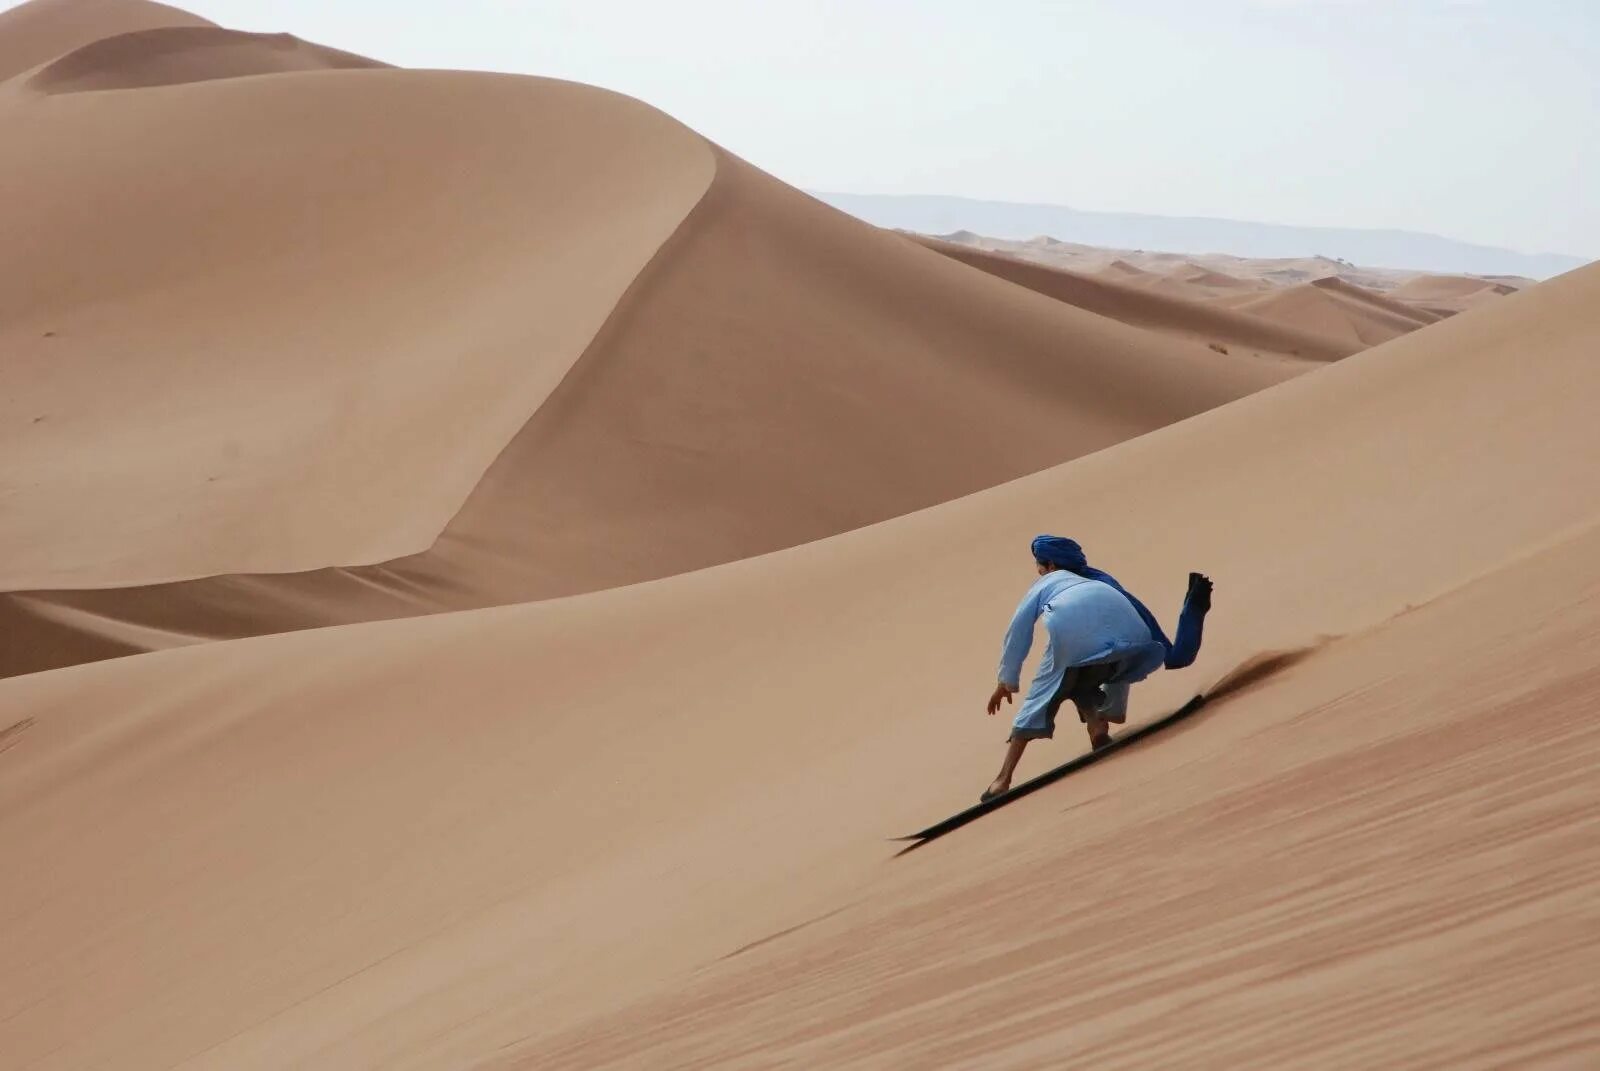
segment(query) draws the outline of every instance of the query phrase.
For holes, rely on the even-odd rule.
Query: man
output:
[[[1212,581],[1198,573],[1190,573],[1188,594],[1179,621],[1176,643],[1168,640],[1150,611],[1108,574],[1089,566],[1081,547],[1071,539],[1041,534],[1030,545],[1040,578],[1023,597],[1005,636],[996,687],[986,709],[991,717],[1019,690],[1022,665],[1030,647],[1035,621],[1042,618],[1048,642],[1034,679],[1016,715],[1000,773],[980,797],[982,802],[1009,790],[1013,773],[1030,739],[1052,738],[1057,711],[1064,702],[1072,700],[1096,750],[1111,744],[1109,723],[1125,721],[1129,687],[1160,668],[1185,668],[1197,658],[1212,591]]]

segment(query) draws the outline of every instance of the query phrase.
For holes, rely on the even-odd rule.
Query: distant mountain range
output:
[[[1283,258],[1321,255],[1369,266],[1484,275],[1521,275],[1542,280],[1588,263],[1584,258],[1552,253],[1530,254],[1458,241],[1427,233],[1396,230],[1308,227],[1219,219],[1085,211],[1057,205],[989,201],[947,196],[905,195],[866,195],[811,191],[819,199],[872,224],[929,234],[944,234],[964,230],[992,237],[1020,239],[1046,235],[1060,240],[1117,249],[1157,250],[1184,253],[1221,253],[1260,258]]]

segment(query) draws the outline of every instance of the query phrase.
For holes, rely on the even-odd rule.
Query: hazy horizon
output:
[[[1593,5],[1545,0],[1509,7],[1466,0],[1382,4],[1369,0],[1233,0],[1202,10],[1171,0],[1129,5],[1008,0],[978,9],[949,0],[775,6],[704,0],[664,8],[631,0],[553,0],[531,8],[493,0],[464,0],[448,10],[415,2],[195,0],[175,5],[236,29],[285,32],[406,66],[495,70],[585,81],[641,98],[796,187],[844,193],[937,196],[1068,206],[1077,210],[1251,221],[1296,226],[1408,230],[1528,253],[1600,258],[1600,209],[1583,181],[1600,168],[1600,17]]]
[[[1274,259],[1322,256],[1369,268],[1546,279],[1588,263],[1582,258],[1549,253],[1529,254],[1409,230],[1305,227],[1252,221],[1126,213],[1100,213],[1059,206],[920,195],[861,195],[830,191],[810,191],[817,198],[876,226],[942,237],[965,230],[990,239],[1025,240],[1043,237],[1105,249]]]

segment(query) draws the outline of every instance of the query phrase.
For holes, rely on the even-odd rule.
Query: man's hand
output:
[[[1001,681],[996,687],[988,702],[987,709],[988,715],[992,716],[998,713],[1003,701],[1010,704],[1015,693],[1013,688]]]

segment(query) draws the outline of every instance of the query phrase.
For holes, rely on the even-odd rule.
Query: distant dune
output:
[[[1307,330],[1293,317],[1278,319],[1250,315],[1206,303],[1202,295],[1192,300],[1160,293],[1140,284],[1156,276],[1116,260],[1096,277],[934,239],[921,239],[929,247],[979,269],[1095,313],[1137,326],[1249,352],[1273,354],[1324,361],[1340,359],[1364,347],[1365,342],[1347,340],[1342,329],[1326,335]]]
[[[1193,262],[1185,262],[1173,274],[1176,278],[1196,286],[1218,289],[1257,289],[1251,283],[1245,280]]]
[[[1461,311],[1486,303],[1515,292],[1519,288],[1515,282],[1474,277],[1419,275],[1391,291],[1391,296],[1416,306],[1444,314]]]
[[[1259,294],[1226,299],[1226,305],[1234,311],[1316,332],[1323,337],[1343,340],[1359,348],[1376,345],[1441,319],[1438,315],[1354,286],[1333,277]]]
[[[1425,309],[1436,318],[1512,293],[1533,283],[1531,278],[1504,275],[1434,276],[1410,270],[1374,267],[1321,256],[1285,258],[1254,258],[1221,253],[1185,254],[1155,250],[1108,248],[1055,241],[1041,236],[1021,242],[963,231],[935,237],[955,245],[1007,255],[1082,274],[1093,274],[1185,300],[1242,303],[1253,293],[1332,279],[1363,291],[1391,296],[1410,308]]]
[[[1583,257],[1549,253],[1531,254],[1472,244],[1418,232],[1294,226],[1227,220],[1083,211],[1057,205],[1011,203],[938,196],[901,196],[816,192],[822,200],[875,225],[939,236],[962,230],[997,238],[1024,239],[1046,234],[1067,242],[1119,249],[1157,249],[1189,254],[1224,252],[1251,258],[1292,258],[1321,254],[1361,264],[1437,272],[1520,275],[1541,280],[1588,263]]]
[[[1109,277],[1139,278],[1150,274],[1150,273],[1122,259],[1115,259],[1103,269],[1102,273]]]

